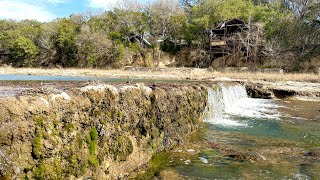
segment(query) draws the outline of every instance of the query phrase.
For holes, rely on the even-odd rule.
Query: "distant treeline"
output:
[[[299,70],[304,64],[320,54],[320,0],[183,0],[179,1],[169,0],[156,0],[146,4],[126,0],[111,10],[99,13],[87,12],[80,14],[73,14],[68,18],[63,18],[44,23],[31,20],[16,21],[12,20],[0,20],[0,58],[2,63],[11,64],[18,67],[27,66],[54,66],[58,65],[64,67],[120,67],[128,65],[153,66],[161,60],[160,54],[165,51],[178,58],[181,54],[180,49],[175,46],[163,47],[159,40],[170,39],[176,41],[182,39],[187,42],[191,51],[197,48],[204,48],[198,43],[197,47],[191,47],[191,42],[199,42],[203,44],[209,42],[202,37],[205,32],[220,22],[235,18],[241,19],[247,22],[259,22],[264,29],[265,41],[265,53],[270,61],[276,59],[276,63],[268,65],[273,66],[288,66],[287,58],[293,70]],[[148,40],[148,45],[143,44],[143,41],[135,41],[135,39],[141,40],[146,36]]]

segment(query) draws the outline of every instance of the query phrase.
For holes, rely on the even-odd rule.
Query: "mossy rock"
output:
[[[183,142],[183,138],[198,127],[207,99],[206,91],[196,87],[159,87],[155,88],[150,95],[138,88],[120,91],[118,95],[108,90],[99,92],[95,91],[81,92],[72,95],[72,102],[56,101],[53,107],[45,111],[39,111],[35,114],[28,112],[26,108],[28,104],[27,98],[23,101],[24,105],[19,105],[22,101],[17,99],[7,100],[0,104],[0,123],[13,133],[0,133],[0,140],[5,148],[14,147],[23,147],[20,155],[26,159],[16,166],[24,170],[19,174],[11,176],[13,180],[17,177],[24,177],[42,179],[66,179],[75,177],[80,178],[85,175],[99,174],[103,167],[103,163],[107,161],[112,165],[115,163],[108,161],[125,161],[134,159],[132,152],[136,146],[152,153],[168,149]],[[7,121],[8,125],[18,123],[19,131],[15,131],[17,126],[4,126]],[[128,173],[134,170],[128,168]],[[114,173],[110,167],[110,174]],[[30,169],[24,172],[25,167]],[[14,142],[10,139],[14,137]],[[122,162],[117,164],[127,164]]]
[[[42,155],[43,143],[43,136],[41,131],[37,131],[36,134],[36,136],[33,141],[32,148],[32,155],[34,159],[40,159]]]
[[[109,139],[108,150],[109,153],[113,159],[113,160],[118,161],[125,161],[129,155],[133,152],[133,147],[131,139],[129,137],[122,135],[118,135],[111,138]]]
[[[36,180],[40,180],[44,179],[45,175],[45,165],[42,163],[41,163],[37,166],[39,167],[34,168],[33,171],[34,177]]]

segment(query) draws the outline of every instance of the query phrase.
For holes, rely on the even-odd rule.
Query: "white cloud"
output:
[[[55,16],[49,12],[43,7],[31,3],[18,1],[14,0],[0,0],[0,19],[10,19],[19,20],[28,19],[32,19],[44,22],[47,21],[52,20]]]
[[[111,8],[117,6],[120,1],[121,0],[89,0],[89,7],[96,8],[110,9]]]
[[[60,4],[65,3],[68,1],[66,0],[47,0],[47,2],[51,3]]]

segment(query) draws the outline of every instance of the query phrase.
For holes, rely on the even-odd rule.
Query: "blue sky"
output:
[[[73,13],[79,13],[84,12],[88,10],[94,10],[92,11],[107,9],[116,5],[120,0],[0,0],[0,19],[12,19],[16,20],[29,19],[35,19],[42,22],[49,21],[58,17],[67,17]],[[142,2],[147,0],[136,0]]]

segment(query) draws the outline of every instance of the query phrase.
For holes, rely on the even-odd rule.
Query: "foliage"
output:
[[[12,47],[11,48],[12,56],[16,61],[17,59],[17,63],[23,64],[24,60],[31,60],[35,58],[38,53],[38,49],[36,45],[29,39],[25,37],[19,37],[19,38],[15,40]]]
[[[58,20],[57,25],[58,28],[55,39],[55,47],[59,55],[60,55],[58,63],[59,63],[63,66],[76,66],[77,47],[76,44],[76,29],[77,27],[75,23],[70,20],[66,19],[60,19],[62,20]]]
[[[320,35],[320,6],[317,0],[304,1],[296,0],[189,0],[156,0],[147,5],[136,4],[129,0],[105,12],[98,14],[91,13],[73,14],[68,18],[57,19],[50,22],[42,23],[32,20],[15,21],[11,20],[0,20],[0,53],[9,54],[2,62],[11,63],[16,66],[50,66],[59,65],[65,67],[118,67],[135,64],[136,59],[151,62],[147,64],[152,66],[157,59],[158,47],[162,46],[162,50],[176,55],[180,49],[177,42],[182,39],[186,41],[188,47],[192,46],[193,42],[208,43],[208,36],[204,34],[211,28],[224,21],[235,18],[248,22],[258,23],[262,25],[266,39],[265,44],[269,49],[269,55],[292,49],[298,50],[303,57],[296,56],[301,59],[312,52],[319,46]],[[138,43],[136,37],[141,38],[146,37],[150,44],[146,45],[140,40]],[[170,40],[174,44],[157,43],[166,39]]]

